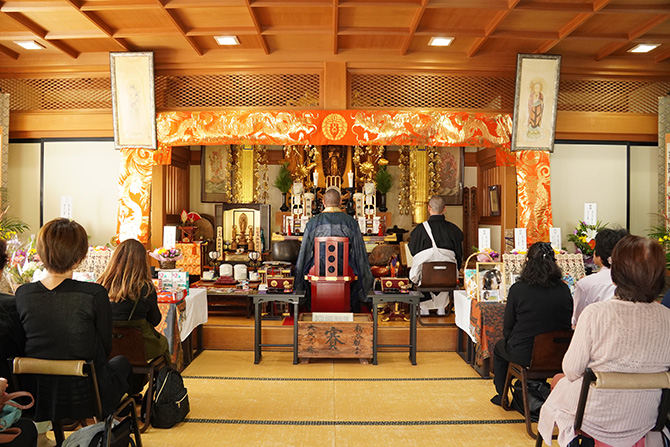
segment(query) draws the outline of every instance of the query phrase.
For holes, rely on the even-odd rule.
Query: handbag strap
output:
[[[6,393],[2,398],[4,405],[9,405],[17,408],[23,410],[31,408],[34,404],[34,399],[31,393],[26,391],[19,391],[11,393]],[[22,405],[13,400],[19,397],[29,397],[31,401],[30,400],[30,404]]]
[[[135,301],[135,303],[131,312],[129,316],[127,321],[131,321],[133,315],[135,311],[139,301],[142,298],[138,297]]]
[[[17,427],[10,427],[1,432],[0,433],[0,444],[3,444],[11,442],[21,434],[21,429]]]

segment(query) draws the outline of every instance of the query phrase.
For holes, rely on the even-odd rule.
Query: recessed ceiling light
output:
[[[39,43],[34,41],[15,41],[13,42],[25,49],[30,50],[38,50],[45,49],[45,47]]]
[[[215,39],[219,45],[239,45],[239,41],[237,37],[235,36],[214,36]]]
[[[455,39],[452,37],[432,37],[429,42],[428,46],[449,46],[452,42]]]
[[[647,53],[660,46],[660,44],[638,44],[638,45],[629,50],[628,51],[628,52],[637,53]]]

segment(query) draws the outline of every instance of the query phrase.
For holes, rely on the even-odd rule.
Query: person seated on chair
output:
[[[11,373],[6,359],[23,355],[25,340],[25,336],[16,307],[16,302],[14,296],[2,293],[0,293],[0,341],[0,377],[10,377]],[[6,244],[5,240],[0,239],[0,271],[3,270],[7,261]]]
[[[495,346],[493,359],[494,363],[494,383],[497,394],[490,400],[493,404],[500,405],[509,363],[513,362],[523,366],[529,366],[531,360],[535,336],[543,333],[571,329],[571,320],[573,305],[570,289],[562,280],[562,273],[556,263],[554,251],[550,243],[538,242],[530,247],[527,253],[526,262],[517,281],[510,288],[505,309],[503,324],[503,338]]]
[[[562,364],[565,377],[559,380],[541,409],[538,429],[544,440],[550,439],[555,423],[559,430],[558,444],[565,447],[576,437],[573,427],[583,376],[587,367],[595,371],[633,373],[651,373],[669,371],[670,364],[670,310],[655,301],[665,284],[666,262],[664,250],[656,241],[643,237],[629,235],[621,239],[612,250],[611,277],[616,287],[614,299],[588,305],[580,316],[573,337]],[[581,429],[584,433],[601,442],[615,447],[632,446],[647,434],[647,447],[660,445],[660,432],[649,432],[656,422],[661,390],[608,390],[590,389]]]
[[[85,229],[75,221],[64,218],[57,218],[45,224],[39,232],[36,245],[37,253],[47,272],[47,276],[40,281],[20,286],[16,293],[16,305],[26,335],[25,356],[53,360],[93,360],[100,389],[103,411],[105,415],[111,414],[127,390],[131,367],[126,357],[118,356],[108,360],[112,345],[112,315],[107,290],[99,284],[76,281],[72,279],[73,270],[88,254],[88,239]],[[74,383],[63,380],[60,393],[76,395],[81,394]],[[37,400],[37,407],[39,413],[39,395],[34,395]]]
[[[116,248],[105,270],[97,281],[107,289],[111,305],[114,324],[118,325],[138,327],[142,329],[147,363],[156,357],[164,356],[168,365],[172,363],[167,338],[155,329],[162,319],[157,300],[157,294],[151,276],[146,249],[140,242],[134,239],[126,239]],[[144,384],[142,380],[138,380],[134,378],[130,394],[138,394]],[[146,378],[146,374],[142,374],[142,379]]]
[[[353,270],[358,279],[351,283],[350,294],[350,312],[360,312],[362,302],[367,302],[367,295],[373,286],[373,279],[367,253],[358,223],[352,217],[341,210],[341,196],[337,188],[327,189],[323,196],[324,210],[306,223],[298,258],[296,262],[295,289],[306,292],[306,301],[310,303],[310,288],[306,283],[305,276],[314,264],[314,241],[316,237],[347,237],[349,241],[349,265]]]
[[[614,297],[615,286],[611,279],[611,253],[614,247],[619,240],[629,233],[624,229],[615,230],[606,228],[599,231],[595,238],[594,263],[601,268],[596,274],[589,275],[581,279],[576,283],[573,297],[574,303],[574,308],[572,320],[573,327],[575,326],[580,315],[586,306],[593,303],[608,300]]]
[[[411,233],[408,247],[413,258],[410,273],[410,280],[415,284],[420,286],[422,266],[424,262],[437,261],[455,262],[460,270],[463,256],[463,232],[454,224],[446,220],[444,213],[446,205],[443,196],[433,195],[428,202],[429,219],[421,225],[417,225]],[[430,309],[437,309],[438,315],[444,315],[449,296],[448,292],[436,293],[425,293],[420,305],[421,315],[428,315]]]

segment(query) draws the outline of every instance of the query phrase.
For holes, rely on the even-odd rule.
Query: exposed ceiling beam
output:
[[[333,31],[332,27],[313,26],[297,27],[299,26],[270,26],[263,28],[261,33],[263,36],[270,35],[278,35],[295,34],[299,35],[308,34],[331,35]],[[250,27],[252,34],[256,34],[256,30]]]
[[[47,31],[45,30],[22,14],[13,12],[5,13],[5,15],[21,25],[42,40],[73,59],[78,57],[79,53],[61,42],[56,40],[46,40]]]
[[[11,59],[18,60],[20,54],[8,48],[3,45],[0,45],[0,53],[1,53],[11,58]]]
[[[156,9],[157,7],[155,0],[96,0],[92,1],[88,0],[83,0],[81,3],[81,11],[102,11],[125,10],[133,10]]]
[[[198,46],[194,39],[188,36],[185,31],[184,27],[173,13],[164,6],[163,0],[156,0],[158,4],[179,32],[183,37],[195,51],[201,57],[204,53],[202,49]]]
[[[262,34],[262,31],[260,25],[251,5],[250,0],[243,0],[246,6],[253,23],[256,30],[257,35],[261,45],[266,55],[270,54],[269,48],[267,42],[265,38]]]
[[[395,35],[406,36],[410,30],[406,28],[397,28],[375,27],[349,27],[347,28],[341,28],[338,33],[340,35]]]
[[[203,36],[226,35],[256,35],[256,30],[252,27],[195,27],[197,28],[192,28],[185,33],[189,36]]]
[[[496,13],[491,21],[487,25],[485,29],[485,37],[475,39],[466,52],[468,58],[474,57],[487,40],[487,36],[490,36],[502,22],[518,4],[520,0],[509,0],[507,10],[500,11]]]
[[[669,49],[667,50],[666,50],[657,54],[654,59],[656,63],[659,63],[667,59],[670,59],[670,49]]]
[[[101,31],[108,37],[112,39],[119,47],[123,51],[128,51],[129,47],[123,42],[117,38],[113,37],[113,31],[108,25],[98,18],[91,12],[82,11],[80,5],[73,0],[65,0],[68,4],[80,14],[84,17]]]
[[[414,14],[410,25],[409,34],[405,39],[403,43],[401,48],[400,53],[403,57],[407,52],[409,47],[414,37],[416,31],[426,10],[427,0],[422,0],[420,8],[417,9]]]
[[[631,41],[638,38],[658,25],[666,21],[670,17],[670,13],[666,15],[660,15],[651,19],[631,30],[628,34],[628,41],[624,42],[614,42],[607,45],[600,50],[596,55],[595,60],[599,61],[612,54],[627,45]]]

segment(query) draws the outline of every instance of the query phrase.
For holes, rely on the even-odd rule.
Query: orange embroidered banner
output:
[[[518,226],[526,229],[528,246],[539,241],[549,241],[549,229],[553,224],[550,191],[550,166],[549,153],[544,151],[522,151],[516,153],[517,188],[518,192]]]
[[[152,174],[152,168],[154,164],[153,151],[144,149],[121,149],[119,184],[119,195],[117,219],[117,236],[120,241],[131,238],[137,239],[144,244],[148,242],[149,234],[150,198]]]
[[[261,112],[257,111],[169,112],[158,113],[157,126],[158,141],[167,146],[203,144],[279,144],[344,145],[403,145],[509,147],[512,121],[508,114],[454,112],[421,112],[357,111],[353,110],[337,111],[312,110],[308,111],[283,111]]]

